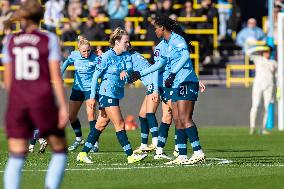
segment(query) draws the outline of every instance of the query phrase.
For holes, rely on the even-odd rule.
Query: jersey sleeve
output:
[[[176,66],[173,68],[171,70],[172,73],[177,73],[181,68],[182,70],[182,68],[189,59],[190,61],[190,55],[188,51],[182,51],[180,54],[181,57]]]
[[[171,69],[172,74],[173,73],[177,73],[185,64],[190,58],[189,50],[188,49],[188,45],[187,45],[185,40],[181,37],[179,38],[177,38],[177,39],[174,43],[173,45],[176,50],[180,55],[181,58],[180,59],[175,67]]]
[[[158,70],[154,72],[153,75],[153,90],[157,92],[158,92],[158,83],[159,71]]]
[[[11,56],[8,50],[8,49],[10,42],[11,36],[6,36],[8,37],[5,37],[3,41],[4,41],[2,51],[3,56],[2,61],[3,64],[6,64],[11,62],[12,60]]]
[[[61,57],[59,41],[56,35],[52,33],[48,33],[49,38],[49,42],[48,46],[49,52],[48,60],[51,61],[61,61]]]
[[[95,72],[93,74],[91,85],[91,91],[90,98],[93,98],[94,100],[95,97],[98,85],[98,80],[101,75],[107,68],[108,63],[107,61],[108,59],[106,54],[104,54],[100,57],[99,58],[98,63],[96,67],[95,68]]]
[[[175,44],[173,44],[175,48],[176,48],[178,52],[187,51],[189,51],[188,46],[185,40],[181,37],[179,38],[178,39],[178,40],[173,43]]]
[[[61,67],[61,74],[63,75],[66,69],[70,64],[74,63],[74,53],[72,52],[64,62]]]
[[[159,59],[159,61],[155,62],[155,64],[151,66],[150,67],[145,69],[140,72],[140,75],[143,76],[144,76],[148,74],[156,71],[157,70],[158,70],[164,66],[167,62],[167,57],[161,56]]]
[[[125,61],[126,70],[128,74],[132,71],[133,71],[133,69],[132,58],[130,54],[126,56]]]

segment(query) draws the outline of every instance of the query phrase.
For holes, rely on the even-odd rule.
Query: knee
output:
[[[140,110],[139,115],[139,117],[146,118],[146,112],[141,112]]]
[[[73,114],[70,114],[69,112],[69,121],[72,123],[77,120],[77,115]]]
[[[105,129],[108,123],[108,121],[99,121],[101,122],[97,122],[96,126],[95,126],[97,130],[102,131]]]
[[[166,124],[171,124],[173,118],[172,114],[167,112],[168,113],[163,113],[162,118],[163,122],[168,123]]]
[[[125,124],[123,119],[119,120],[115,123],[114,124],[116,131],[125,130]]]

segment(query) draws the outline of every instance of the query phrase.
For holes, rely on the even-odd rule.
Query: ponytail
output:
[[[169,18],[171,21],[171,31],[172,31],[179,35],[183,37],[187,44],[189,51],[190,52],[192,52],[193,47],[194,48],[193,46],[190,38],[184,31],[177,23],[175,23],[177,22]]]

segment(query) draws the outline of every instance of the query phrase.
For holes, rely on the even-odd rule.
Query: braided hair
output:
[[[190,38],[176,22],[167,16],[163,15],[160,15],[155,18],[155,24],[159,26],[163,26],[166,30],[174,32],[179,35],[182,36],[187,43],[187,45],[190,53],[192,48],[193,50],[193,46]]]

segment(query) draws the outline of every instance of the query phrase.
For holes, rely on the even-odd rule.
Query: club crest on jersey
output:
[[[102,58],[100,56],[97,63],[98,64],[100,64],[102,62]]]
[[[160,49],[156,49],[154,53],[155,58],[156,57],[159,57],[160,51]]]

